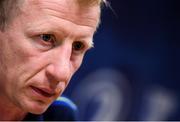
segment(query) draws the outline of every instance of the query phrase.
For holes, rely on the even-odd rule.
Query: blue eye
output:
[[[41,36],[40,34],[40,38],[44,41],[45,44],[55,46],[56,39],[54,35],[50,34],[42,34]]]
[[[41,35],[41,38],[45,41],[47,42],[51,40],[51,35],[49,34],[45,34]]]

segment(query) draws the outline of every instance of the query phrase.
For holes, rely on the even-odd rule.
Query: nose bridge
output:
[[[61,46],[55,49],[55,53],[52,63],[54,71],[53,74],[59,82],[60,81],[65,81],[69,80],[69,79],[71,76],[71,63],[70,59],[71,55],[71,46],[65,45],[63,46],[61,48]]]

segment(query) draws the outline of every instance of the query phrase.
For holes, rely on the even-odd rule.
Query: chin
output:
[[[40,114],[44,113],[47,109],[48,107],[44,108],[38,108],[30,109],[29,112],[30,113],[39,115]]]
[[[25,106],[22,107],[28,112],[34,114],[41,114],[45,112],[49,106],[50,104],[39,102],[41,101],[34,101],[32,102],[33,101],[26,103]]]

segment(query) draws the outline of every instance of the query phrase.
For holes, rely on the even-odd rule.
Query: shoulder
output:
[[[59,97],[56,101],[52,103],[45,113],[43,114],[44,118],[44,120],[48,121],[52,121],[55,120],[53,121],[61,120],[65,121],[66,120],[70,121],[77,120],[77,108],[75,104],[69,99],[65,97]]]

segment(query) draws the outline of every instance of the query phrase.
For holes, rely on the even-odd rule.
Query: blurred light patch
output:
[[[147,90],[147,91],[144,95],[144,101],[145,109],[143,113],[145,114],[142,116],[142,120],[155,121],[163,121],[168,120],[168,117],[172,115],[176,110],[177,104],[178,106],[177,96],[172,92],[168,89],[164,88],[160,86],[156,86],[158,87],[152,87],[152,88]]]
[[[109,121],[122,119],[127,116],[126,115],[128,111],[129,105],[130,99],[129,101],[130,91],[130,87],[128,83],[128,81],[123,74],[117,70],[113,69],[107,69],[100,69],[93,72],[88,75],[85,79],[80,82],[73,92],[72,98],[73,100],[77,105],[79,109],[80,116],[80,120],[89,120],[94,121],[98,120],[103,121]]]

